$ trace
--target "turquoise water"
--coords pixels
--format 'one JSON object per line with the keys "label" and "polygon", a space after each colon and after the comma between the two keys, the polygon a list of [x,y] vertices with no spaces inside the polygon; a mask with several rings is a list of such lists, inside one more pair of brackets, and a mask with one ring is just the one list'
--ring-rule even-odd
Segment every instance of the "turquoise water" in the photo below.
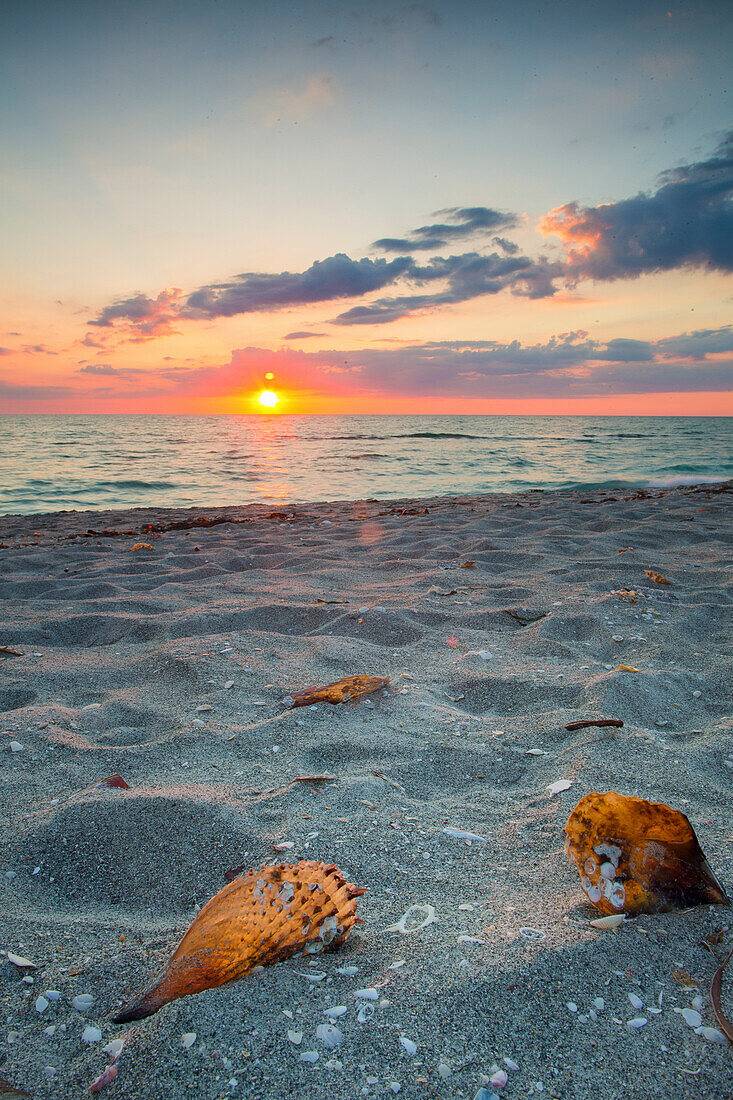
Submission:
{"label": "turquoise water", "polygon": [[651,417],[382,416],[137,416],[0,416],[0,514],[148,506],[218,506],[248,503],[403,497],[563,488],[667,485],[733,478],[733,418]]}

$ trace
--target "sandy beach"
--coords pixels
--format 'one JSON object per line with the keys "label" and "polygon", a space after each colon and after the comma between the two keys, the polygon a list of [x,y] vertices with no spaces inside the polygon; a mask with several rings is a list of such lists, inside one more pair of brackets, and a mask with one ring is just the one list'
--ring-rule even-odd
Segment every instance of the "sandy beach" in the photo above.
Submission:
{"label": "sandy beach", "polygon": [[[615,931],[600,931],[562,846],[567,815],[585,793],[610,790],[667,803],[686,813],[727,891],[733,890],[733,648],[733,530],[730,483],[666,490],[579,492],[194,510],[141,510],[0,517],[0,644],[13,650],[0,660],[1,948],[37,964],[32,970],[1,959],[0,1075],[37,1098],[80,1098],[109,1062],[102,1046],[122,1037],[117,1077],[101,1095],[123,1099],[247,1097],[350,1098],[388,1096],[472,1099],[498,1068],[507,1072],[504,1097],[722,1099],[733,1096],[733,1052],[695,1033],[677,1009],[698,1009],[704,1026],[716,1027],[708,989],[718,963],[705,938],[718,935],[718,958],[733,945],[733,911],[719,906],[641,917]],[[363,922],[338,952],[287,961],[229,985],[174,1002],[149,1019],[119,1027],[109,1019],[163,966],[197,910],[226,883],[227,870],[302,859],[331,861],[366,892],[357,905]],[[299,689],[358,673],[390,677],[390,687],[351,704],[288,709],[282,699]],[[410,935],[388,930],[412,904],[433,906],[436,920]],[[328,1050],[315,1033],[338,1005],[342,1044]],[[567,731],[567,723],[594,718],[620,719],[624,726]],[[733,973],[723,983],[723,1006],[733,1015]],[[96,786],[116,773],[130,789]],[[377,989],[368,1012],[354,992]],[[572,785],[554,796],[546,788],[563,778]],[[71,1004],[84,993],[94,999],[86,1011]],[[472,832],[484,840],[466,840],[445,829]],[[647,568],[670,580],[655,585]]]}

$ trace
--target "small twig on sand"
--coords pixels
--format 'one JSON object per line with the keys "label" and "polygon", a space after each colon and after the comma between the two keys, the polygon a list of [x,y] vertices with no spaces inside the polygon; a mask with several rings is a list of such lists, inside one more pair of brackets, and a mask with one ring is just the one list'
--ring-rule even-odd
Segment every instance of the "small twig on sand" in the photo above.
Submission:
{"label": "small twig on sand", "polygon": [[402,793],[406,793],[405,788],[397,782],[389,778],[379,771],[373,769],[372,774],[381,779]]}
{"label": "small twig on sand", "polygon": [[558,759],[569,752],[573,751],[576,749],[595,742],[606,740],[614,736],[612,734],[601,734],[596,736],[584,739],[568,747],[557,755]]}
{"label": "small twig on sand", "polygon": [[0,653],[4,654],[9,655],[19,656],[24,655],[21,651],[17,651],[6,645],[2,645],[0,648]]}
{"label": "small twig on sand", "polygon": [[566,725],[564,728],[569,731],[574,731],[589,727],[612,727],[621,728],[624,724],[622,720],[612,719],[600,719],[598,720],[591,720],[574,722]]}

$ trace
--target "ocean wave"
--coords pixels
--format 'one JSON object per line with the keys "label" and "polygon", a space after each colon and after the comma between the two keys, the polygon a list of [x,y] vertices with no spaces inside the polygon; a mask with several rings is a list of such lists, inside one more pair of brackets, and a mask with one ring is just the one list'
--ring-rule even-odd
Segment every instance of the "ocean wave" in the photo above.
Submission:
{"label": "ocean wave", "polygon": [[645,487],[656,488],[664,488],[689,485],[702,484],[714,484],[724,482],[730,479],[730,475],[720,474],[712,475],[692,474],[688,475],[670,474],[670,475],[652,480],[645,483]]}

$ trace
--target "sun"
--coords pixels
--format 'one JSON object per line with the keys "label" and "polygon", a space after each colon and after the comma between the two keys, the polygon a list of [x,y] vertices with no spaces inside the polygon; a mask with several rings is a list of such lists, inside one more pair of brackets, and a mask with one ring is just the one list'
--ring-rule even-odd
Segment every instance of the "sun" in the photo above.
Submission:
{"label": "sun", "polygon": [[274,390],[263,390],[258,395],[256,399],[257,403],[261,408],[271,410],[276,408],[280,402],[280,397]]}

